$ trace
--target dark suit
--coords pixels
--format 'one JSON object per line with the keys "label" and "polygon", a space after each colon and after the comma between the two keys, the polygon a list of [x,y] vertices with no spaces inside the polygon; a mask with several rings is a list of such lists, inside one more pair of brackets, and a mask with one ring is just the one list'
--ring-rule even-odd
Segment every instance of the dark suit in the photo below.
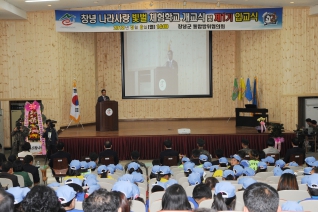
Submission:
{"label": "dark suit", "polygon": [[39,172],[37,167],[34,166],[29,164],[25,164],[23,167],[23,170],[26,172],[31,173],[33,177],[33,181],[35,184],[40,182]]}
{"label": "dark suit", "polygon": [[178,70],[178,63],[174,60],[170,61],[167,61],[165,66],[172,69]]}
{"label": "dark suit", "polygon": [[107,96],[105,96],[106,100],[104,100],[103,96],[99,96],[98,98],[98,102],[109,101],[110,101],[110,98]]}
{"label": "dark suit", "polygon": [[306,156],[305,155],[305,149],[298,147],[294,147],[292,148],[287,150],[286,155],[285,153],[284,161],[287,163],[291,162],[290,160],[290,156],[293,154],[303,154],[303,156],[304,160]]}
{"label": "dark suit", "polygon": [[53,159],[56,158],[67,158],[68,162],[69,165],[71,161],[71,157],[70,153],[69,153],[62,151],[58,151],[58,152],[52,155],[51,154],[49,165],[52,169],[53,167]]}
{"label": "dark suit", "polygon": [[165,150],[160,153],[160,163],[163,164],[164,158],[166,156],[177,156],[178,163],[179,161],[179,153],[176,151],[171,149],[167,149]]}
{"label": "dark suit", "polygon": [[[0,178],[4,178],[9,179],[12,181],[13,187],[20,187],[19,183],[18,182],[18,177],[13,174],[10,174],[6,172],[1,172],[0,174]],[[1,185],[4,186],[8,186],[6,185]]]}
{"label": "dark suit", "polygon": [[2,162],[8,161],[7,160],[4,154],[2,153],[0,153],[0,158]]}
{"label": "dark suit", "polygon": [[[107,149],[105,150],[101,152],[100,152],[99,156],[99,160],[101,157],[112,156],[114,159],[114,165],[117,165],[119,162],[118,156],[117,152],[114,151],[110,149]],[[99,161],[101,161],[100,159]]]}

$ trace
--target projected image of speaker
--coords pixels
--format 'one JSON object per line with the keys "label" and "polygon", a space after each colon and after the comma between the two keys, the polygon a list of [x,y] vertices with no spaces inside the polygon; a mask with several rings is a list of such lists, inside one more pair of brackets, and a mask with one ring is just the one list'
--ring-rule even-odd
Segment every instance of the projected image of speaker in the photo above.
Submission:
{"label": "projected image of speaker", "polygon": [[158,67],[155,69],[154,76],[154,94],[157,95],[178,95],[178,70],[172,69],[168,67]]}

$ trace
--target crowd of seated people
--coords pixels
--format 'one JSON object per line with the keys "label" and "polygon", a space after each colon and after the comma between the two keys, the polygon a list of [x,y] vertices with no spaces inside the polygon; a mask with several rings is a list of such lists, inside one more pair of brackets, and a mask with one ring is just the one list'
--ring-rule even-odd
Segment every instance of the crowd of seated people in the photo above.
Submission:
{"label": "crowd of seated people", "polygon": [[[318,161],[313,157],[308,157],[304,160],[307,167],[298,169],[304,177],[298,178],[292,166],[298,166],[298,164],[286,158],[277,160],[265,154],[275,154],[272,138],[267,141],[268,148],[261,150],[250,149],[248,140],[242,139],[242,149],[234,152],[230,159],[225,158],[221,149],[216,149],[213,157],[207,150],[203,149],[205,142],[200,138],[197,143],[197,149],[193,149],[189,158],[175,150],[170,140],[164,141],[164,149],[157,159],[153,160],[153,165],[149,171],[145,164],[139,161],[140,153],[135,150],[131,153],[131,160],[123,167],[119,162],[117,153],[112,148],[112,142],[106,141],[104,145],[104,150],[100,154],[94,153],[89,154],[91,162],[72,160],[69,154],[64,149],[64,144],[60,142],[57,145],[58,152],[51,156],[50,167],[54,166],[52,158],[67,158],[69,165],[68,171],[62,182],[60,180],[47,186],[39,185],[39,178],[35,177],[36,173],[33,169],[33,157],[28,153],[24,158],[24,162],[11,158],[13,163],[9,161],[1,162],[1,169],[0,178],[6,178],[12,180],[13,187],[0,189],[0,211],[75,211],[126,211],[131,212],[136,200],[140,202],[145,206],[145,212],[150,210],[149,196],[157,192],[163,192],[160,210],[206,211],[235,211],[237,202],[236,192],[244,192],[244,211],[279,211],[283,208],[287,209],[301,207],[298,203],[288,202],[279,207],[279,191],[288,190],[299,190],[299,178],[302,184],[307,184],[309,197],[302,201],[318,200]],[[273,176],[279,177],[277,187],[273,187],[265,183],[258,182],[254,177],[267,172],[271,172]],[[177,156],[178,164],[172,168],[164,165],[164,156]],[[100,157],[114,156],[114,164],[105,165],[100,163]],[[140,193],[142,184],[148,184],[149,190],[149,195],[144,196]],[[201,202],[211,200],[211,206],[205,209],[199,208]],[[25,188],[20,188],[16,175],[23,176]],[[102,183],[106,179],[113,183],[111,189],[105,189]],[[293,152],[297,145],[297,139],[292,139],[293,148],[286,153]],[[188,186],[193,188],[191,196],[185,191]],[[32,173],[34,182],[31,181],[26,172]],[[179,182],[179,178],[186,178],[186,183]],[[175,173],[182,173],[177,180]],[[237,189],[234,184],[238,184],[242,187]],[[77,202],[82,206],[76,209]]]}

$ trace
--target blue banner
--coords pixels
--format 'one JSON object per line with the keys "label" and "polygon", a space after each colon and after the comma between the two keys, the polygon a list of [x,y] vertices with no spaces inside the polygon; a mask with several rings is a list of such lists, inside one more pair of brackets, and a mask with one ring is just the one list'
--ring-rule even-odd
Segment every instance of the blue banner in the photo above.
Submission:
{"label": "blue banner", "polygon": [[73,10],[55,10],[56,30],[59,32],[110,32],[133,31],[175,30],[258,30],[282,29],[282,22],[283,8],[250,8],[248,9],[167,9],[145,10],[85,10],[81,11]]}

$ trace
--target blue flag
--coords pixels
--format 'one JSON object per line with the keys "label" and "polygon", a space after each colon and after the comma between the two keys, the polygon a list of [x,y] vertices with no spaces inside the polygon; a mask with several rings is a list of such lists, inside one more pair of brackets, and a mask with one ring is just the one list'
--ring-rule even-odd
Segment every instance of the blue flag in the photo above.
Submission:
{"label": "blue flag", "polygon": [[258,101],[257,88],[257,79],[255,76],[254,81],[253,96],[253,103],[254,105],[258,105]]}
{"label": "blue flag", "polygon": [[245,96],[248,101],[252,101],[253,98],[251,89],[250,82],[249,78],[248,77],[246,85]]}

